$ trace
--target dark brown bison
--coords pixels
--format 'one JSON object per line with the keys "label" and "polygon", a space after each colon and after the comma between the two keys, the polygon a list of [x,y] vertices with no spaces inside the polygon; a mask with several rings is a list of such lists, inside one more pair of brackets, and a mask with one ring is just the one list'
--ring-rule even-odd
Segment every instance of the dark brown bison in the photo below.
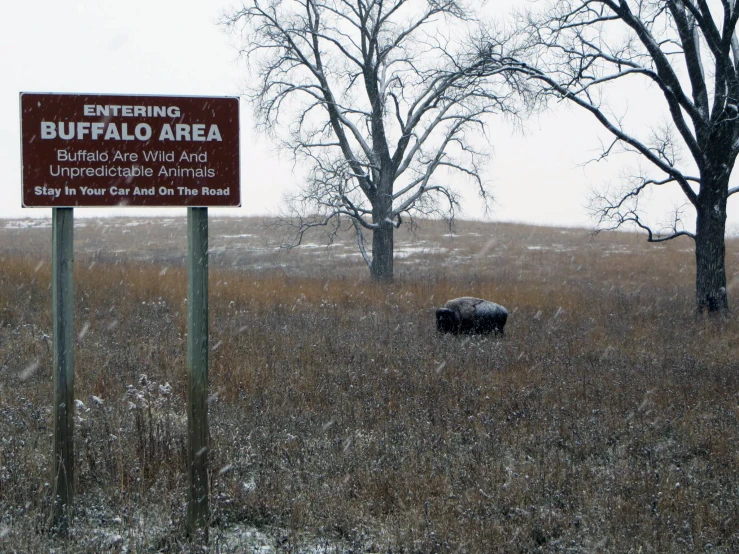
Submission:
{"label": "dark brown bison", "polygon": [[486,334],[493,333],[497,335],[504,335],[504,328],[508,315],[507,309],[496,303],[473,297],[462,297],[448,301],[444,307],[436,310],[437,330],[443,333],[462,334]]}

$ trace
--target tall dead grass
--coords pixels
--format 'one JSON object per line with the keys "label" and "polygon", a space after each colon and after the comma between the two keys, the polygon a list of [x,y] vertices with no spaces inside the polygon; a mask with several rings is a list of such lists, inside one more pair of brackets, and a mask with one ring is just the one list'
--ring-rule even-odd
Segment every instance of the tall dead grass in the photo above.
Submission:
{"label": "tall dead grass", "polygon": [[[385,287],[357,277],[356,264],[337,262],[333,271],[299,252],[302,271],[238,269],[226,258],[211,270],[211,466],[214,551],[247,551],[217,545],[237,525],[251,525],[271,533],[277,551],[305,551],[317,542],[344,552],[739,552],[739,422],[739,322],[735,315],[716,321],[693,314],[691,254],[684,243],[650,250],[630,235],[615,234],[595,239],[573,230],[461,223],[452,239],[430,222],[428,234],[402,240],[455,247],[424,256],[423,262],[399,264],[397,281]],[[185,480],[185,272],[178,264],[109,261],[87,254],[83,245],[76,266],[76,366],[78,487],[76,534],[64,545],[44,534],[49,502],[51,365],[49,266],[35,255],[0,254],[0,543],[2,551],[42,551],[57,546],[72,552],[181,552],[189,549],[181,534]],[[435,331],[433,308],[460,294],[496,299],[511,311],[505,338],[439,336]],[[729,242],[729,267],[735,267],[736,243]]]}

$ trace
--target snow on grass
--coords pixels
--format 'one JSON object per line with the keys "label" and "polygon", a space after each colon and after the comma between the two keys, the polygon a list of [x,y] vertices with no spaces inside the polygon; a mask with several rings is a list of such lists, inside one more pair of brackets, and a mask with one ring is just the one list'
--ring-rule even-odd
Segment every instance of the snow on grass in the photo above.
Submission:
{"label": "snow on grass", "polygon": [[550,246],[540,245],[532,245],[526,246],[526,249],[532,251],[541,251],[564,252],[569,252],[576,251],[580,249],[576,246],[567,246],[560,244],[555,243]]}
{"label": "snow on grass", "polygon": [[7,229],[29,229],[34,228],[36,229],[51,228],[52,224],[51,219],[21,219],[17,220],[6,220],[4,228]]}
{"label": "snow on grass", "polygon": [[403,246],[395,248],[395,258],[406,258],[411,256],[444,253],[448,252],[449,248],[439,247],[417,246]]}

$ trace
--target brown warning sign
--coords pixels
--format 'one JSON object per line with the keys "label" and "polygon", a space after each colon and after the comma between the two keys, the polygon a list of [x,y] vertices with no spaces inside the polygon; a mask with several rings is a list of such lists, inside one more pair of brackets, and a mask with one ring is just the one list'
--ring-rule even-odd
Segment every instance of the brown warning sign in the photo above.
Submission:
{"label": "brown warning sign", "polygon": [[185,97],[34,93],[20,93],[23,207],[182,206],[240,206],[239,126],[239,100],[233,97]]}

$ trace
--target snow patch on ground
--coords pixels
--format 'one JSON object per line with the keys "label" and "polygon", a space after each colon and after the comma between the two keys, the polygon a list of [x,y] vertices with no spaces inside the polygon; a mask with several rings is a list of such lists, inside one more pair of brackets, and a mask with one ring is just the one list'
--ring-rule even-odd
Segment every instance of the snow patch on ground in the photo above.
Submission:
{"label": "snow patch on ground", "polygon": [[51,219],[21,219],[17,220],[6,220],[4,228],[7,229],[24,229],[37,228],[35,229],[51,228],[52,224]]}
{"label": "snow patch on ground", "polygon": [[423,255],[439,253],[446,253],[449,249],[441,247],[412,246],[411,246],[403,246],[395,248],[395,258],[405,258],[416,255]]}
{"label": "snow patch on ground", "polygon": [[555,243],[550,246],[539,245],[535,245],[527,246],[527,250],[536,251],[566,252],[577,251],[579,248],[576,246],[567,246],[560,244]]}

